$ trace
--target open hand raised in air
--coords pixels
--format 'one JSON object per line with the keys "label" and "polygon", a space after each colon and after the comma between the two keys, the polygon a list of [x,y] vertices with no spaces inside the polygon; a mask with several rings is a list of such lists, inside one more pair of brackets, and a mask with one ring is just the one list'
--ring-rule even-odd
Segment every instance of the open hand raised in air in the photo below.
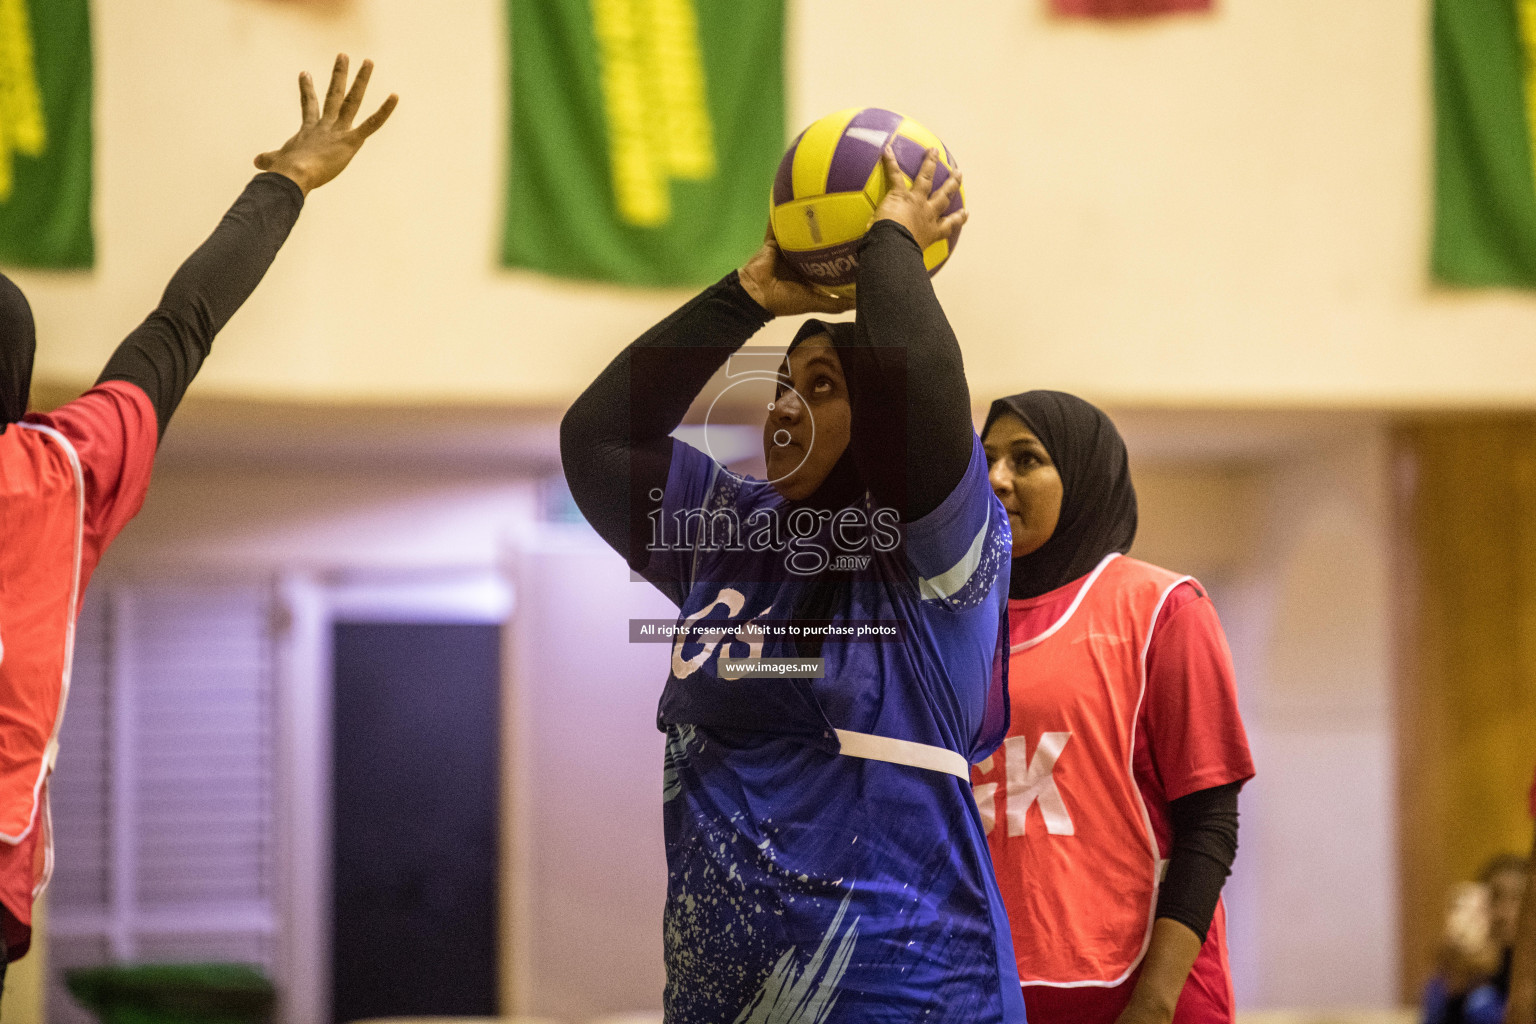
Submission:
{"label": "open hand raised in air", "polygon": [[261,154],[254,159],[257,169],[283,174],[298,184],[305,194],[333,179],[344,169],[366,140],[386,122],[398,102],[398,96],[392,93],[371,116],[355,127],[353,122],[362,104],[373,66],[370,60],[364,61],[349,90],[347,84],[349,61],[347,54],[338,54],[322,108],[318,102],[309,72],[301,73],[299,79],[302,121],[300,129],[278,149]]}

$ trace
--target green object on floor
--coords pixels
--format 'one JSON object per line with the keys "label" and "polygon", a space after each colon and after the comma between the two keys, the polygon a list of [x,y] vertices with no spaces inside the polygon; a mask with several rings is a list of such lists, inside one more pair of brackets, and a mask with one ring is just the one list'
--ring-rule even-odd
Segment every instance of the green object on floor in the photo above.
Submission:
{"label": "green object on floor", "polygon": [[77,1000],[97,1014],[103,1024],[267,1024],[272,1020],[276,997],[274,985],[259,968],[242,964],[210,963],[202,964],[162,964],[77,968],[65,972],[66,987]]}

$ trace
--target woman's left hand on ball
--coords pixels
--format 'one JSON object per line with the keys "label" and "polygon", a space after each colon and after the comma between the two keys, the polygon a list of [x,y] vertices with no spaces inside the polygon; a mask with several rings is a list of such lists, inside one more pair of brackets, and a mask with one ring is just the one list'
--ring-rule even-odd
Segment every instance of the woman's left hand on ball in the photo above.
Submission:
{"label": "woman's left hand on ball", "polygon": [[932,148],[928,150],[915,179],[908,185],[891,148],[887,146],[882,155],[889,189],[875,211],[874,220],[892,219],[906,228],[923,250],[940,240],[951,238],[954,232],[968,220],[968,212],[962,209],[952,214],[946,214],[952,198],[961,186],[961,173],[952,173],[936,191],[932,185],[939,159],[939,150]]}

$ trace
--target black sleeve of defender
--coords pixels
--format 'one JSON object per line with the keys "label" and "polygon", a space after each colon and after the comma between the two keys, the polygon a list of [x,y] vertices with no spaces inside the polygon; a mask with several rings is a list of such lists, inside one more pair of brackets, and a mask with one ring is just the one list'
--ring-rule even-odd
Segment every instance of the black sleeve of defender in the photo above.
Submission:
{"label": "black sleeve of defender", "polygon": [[158,307],[117,347],[96,383],[119,379],[137,385],[148,395],[156,413],[160,437],[211,348],[213,339],[258,285],[298,218],[305,198],[299,186],[284,175],[268,172],[255,176],[209,237],[181,266],[167,285]]}
{"label": "black sleeve of defender", "polygon": [[1242,782],[1233,783],[1194,792],[1168,803],[1173,833],[1172,849],[1166,875],[1160,889],[1155,916],[1169,918],[1183,923],[1203,939],[1207,934],[1221,890],[1235,860],[1238,830],[1238,795]]}

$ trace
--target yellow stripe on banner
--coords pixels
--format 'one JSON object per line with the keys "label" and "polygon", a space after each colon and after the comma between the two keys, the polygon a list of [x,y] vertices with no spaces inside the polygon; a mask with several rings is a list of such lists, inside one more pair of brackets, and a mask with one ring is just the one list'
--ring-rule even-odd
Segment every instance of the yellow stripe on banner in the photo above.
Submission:
{"label": "yellow stripe on banner", "polygon": [[615,205],[620,219],[634,227],[656,228],[671,220],[670,178],[704,180],[716,174],[716,160],[695,0],[590,0],[593,28],[598,47]]}
{"label": "yellow stripe on banner", "polygon": [[1528,132],[1528,142],[1531,148],[1531,166],[1536,174],[1536,0],[1518,0],[1518,16],[1524,66],[1523,70],[1524,102]]}
{"label": "yellow stripe on banner", "polygon": [[835,149],[847,125],[862,108],[848,108],[818,120],[806,129],[796,150],[792,168],[792,189],[794,197],[803,198],[824,193]]}
{"label": "yellow stripe on banner", "polygon": [[648,24],[647,66],[660,116],[655,118],[667,172],[682,179],[703,180],[715,175],[716,161],[696,12],[692,0],[643,0]]}
{"label": "yellow stripe on banner", "polygon": [[639,39],[640,29],[631,0],[592,0],[593,25],[600,56],[602,89],[607,120],[611,174],[617,210],[621,219],[636,226],[655,226],[665,223],[670,215],[670,199],[649,134],[647,101]]}
{"label": "yellow stripe on banner", "polygon": [[0,201],[8,199],[13,189],[14,155],[40,156],[46,148],[47,134],[36,71],[27,0],[0,0]]}

